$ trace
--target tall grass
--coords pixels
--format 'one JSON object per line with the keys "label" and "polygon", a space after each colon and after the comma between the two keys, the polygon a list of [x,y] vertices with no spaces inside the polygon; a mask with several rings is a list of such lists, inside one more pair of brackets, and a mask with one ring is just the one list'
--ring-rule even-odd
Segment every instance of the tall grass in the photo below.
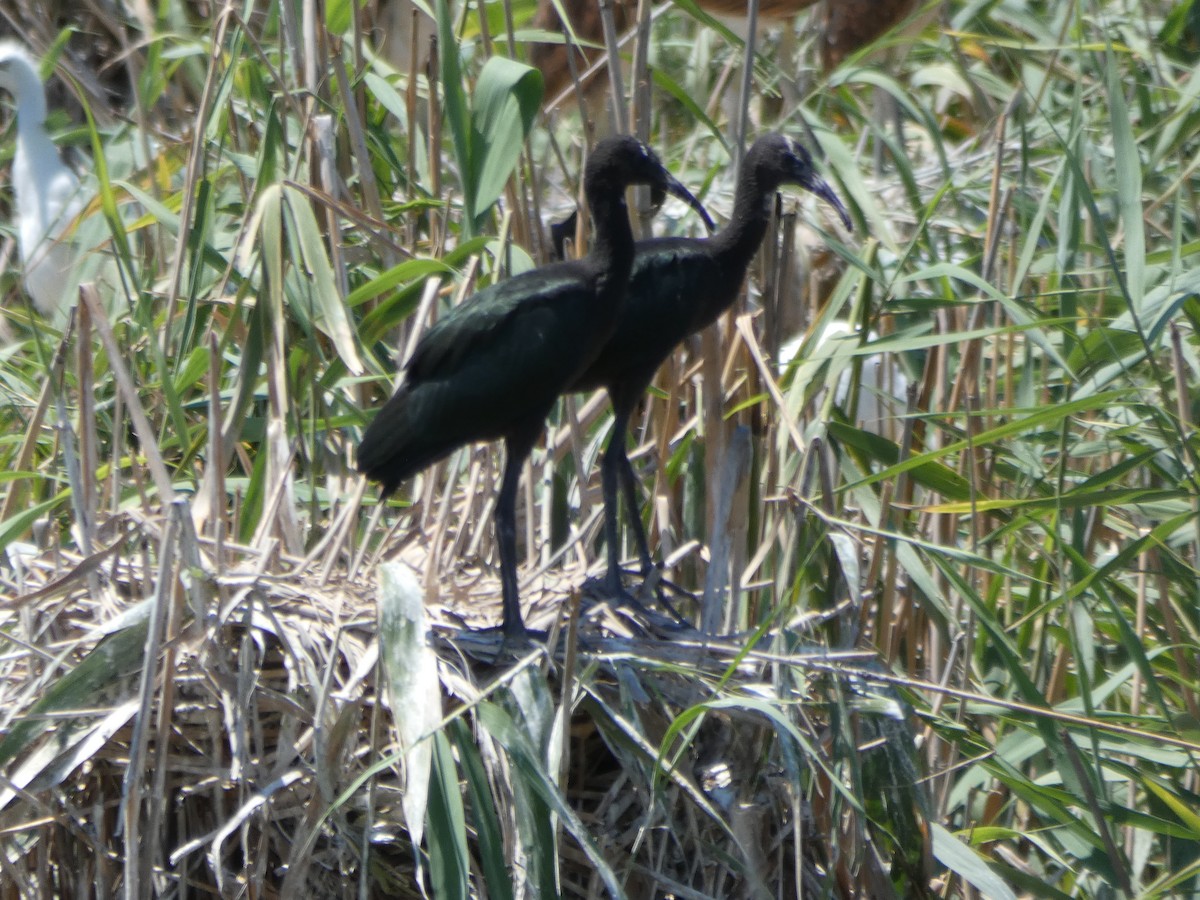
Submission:
{"label": "tall grass", "polygon": [[[0,610],[6,642],[0,658],[0,883],[6,896],[79,895],[482,896],[1175,897],[1200,892],[1197,417],[1196,34],[1191,2],[947,3],[925,31],[891,37],[826,76],[807,67],[793,85],[771,42],[756,64],[753,119],[814,141],[857,226],[843,234],[812,204],[786,197],[744,303],[664,366],[631,430],[631,455],[647,489],[641,516],[666,563],[664,593],[702,631],[667,637],[598,601],[584,577],[601,572],[598,460],[612,418],[602,397],[567,398],[555,412],[522,486],[522,591],[533,622],[565,640],[493,666],[494,642],[455,635],[457,626],[495,624],[500,600],[490,513],[501,466],[497,447],[463,448],[383,505],[353,472],[354,444],[423,329],[476,288],[546,259],[542,222],[577,197],[583,132],[571,113],[538,114],[539,74],[520,66],[531,3],[437,6],[431,66],[397,71],[370,50],[368,7],[330,2],[320,20],[289,4],[215,8],[209,21],[162,6],[146,21],[74,10],[53,27],[33,5],[7,1],[2,10],[73,79],[50,128],[90,158],[96,199],[75,231],[88,288],[70,321],[42,322],[23,298],[15,265],[3,278],[9,342],[0,351]],[[735,100],[715,96],[742,60],[742,44],[686,2],[656,16],[631,83],[656,85],[630,113],[673,169],[727,216]],[[876,357],[913,386],[881,428],[860,427]],[[127,46],[124,66],[102,67],[88,46]],[[693,220],[670,206],[654,228],[687,233]],[[834,318],[858,326],[849,338],[819,340]],[[800,31],[802,60],[819,37]],[[777,92],[800,97],[775,113]]]}

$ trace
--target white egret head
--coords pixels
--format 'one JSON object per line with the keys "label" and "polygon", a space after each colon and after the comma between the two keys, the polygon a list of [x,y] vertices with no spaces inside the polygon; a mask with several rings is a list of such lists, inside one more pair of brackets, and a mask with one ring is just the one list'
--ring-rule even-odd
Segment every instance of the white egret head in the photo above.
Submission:
{"label": "white egret head", "polygon": [[15,42],[6,40],[0,42],[0,88],[12,94],[17,110],[18,127],[43,126],[46,116],[46,104],[44,91],[36,61],[26,48]]}

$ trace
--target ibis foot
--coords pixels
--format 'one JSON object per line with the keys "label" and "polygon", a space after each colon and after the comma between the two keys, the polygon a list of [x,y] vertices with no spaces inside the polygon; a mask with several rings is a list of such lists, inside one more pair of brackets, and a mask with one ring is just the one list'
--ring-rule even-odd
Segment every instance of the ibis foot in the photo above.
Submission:
{"label": "ibis foot", "polygon": [[542,630],[523,628],[519,631],[514,629],[507,631],[501,625],[475,629],[466,628],[458,630],[449,643],[476,660],[491,665],[497,665],[516,658],[539,646],[544,646],[550,638],[548,632]]}
{"label": "ibis foot", "polygon": [[690,622],[681,615],[668,598],[663,589],[664,584],[669,585],[677,591],[681,591],[678,587],[664,578],[662,565],[652,565],[640,573],[643,580],[642,596],[653,593],[659,603],[682,630],[690,629],[693,627]]}
{"label": "ibis foot", "polygon": [[549,640],[549,633],[545,631],[527,628],[522,623],[520,628],[506,628],[502,625],[497,630],[502,637],[497,653],[497,661],[505,657],[516,657],[532,649],[538,645],[545,646]]}
{"label": "ibis foot", "polygon": [[608,577],[590,579],[582,586],[585,593],[603,600],[609,601],[641,618],[652,630],[674,634],[692,630],[692,625],[682,618],[660,592],[656,597],[670,615],[665,615],[650,608],[644,603],[642,598],[649,594],[653,596],[658,583],[661,570],[656,568],[644,582],[641,598],[626,587],[618,575],[615,586],[612,579]]}

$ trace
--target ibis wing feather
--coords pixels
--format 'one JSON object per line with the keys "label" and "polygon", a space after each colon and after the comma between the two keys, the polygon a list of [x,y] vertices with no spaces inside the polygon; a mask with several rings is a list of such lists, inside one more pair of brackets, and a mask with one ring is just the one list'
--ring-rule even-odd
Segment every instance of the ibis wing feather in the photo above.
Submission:
{"label": "ibis wing feather", "polygon": [[587,301],[593,295],[577,262],[531,272],[485,289],[446,315],[422,337],[406,369],[404,383],[375,418],[358,449],[359,469],[383,482],[386,491],[463,443],[505,436],[517,421],[544,419],[560,388],[590,359],[579,351],[594,341],[600,325]]}
{"label": "ibis wing feather", "polygon": [[625,305],[613,336],[592,362],[572,383],[572,391],[590,390],[629,379],[649,381],[658,367],[674,348],[688,336],[715,319],[711,297],[725,293],[721,282],[737,277],[737,273],[725,272],[699,241],[680,238],[662,238],[639,242]]}
{"label": "ibis wing feather", "polygon": [[[552,315],[566,304],[581,301],[584,287],[578,263],[567,263],[535,270],[487,287],[448,313],[422,337],[406,367],[406,378],[410,383],[449,375],[478,360],[479,355],[504,354],[515,349],[529,350],[541,329],[535,327],[548,313]],[[506,341],[502,337],[508,331],[516,331],[522,337],[518,342]]]}

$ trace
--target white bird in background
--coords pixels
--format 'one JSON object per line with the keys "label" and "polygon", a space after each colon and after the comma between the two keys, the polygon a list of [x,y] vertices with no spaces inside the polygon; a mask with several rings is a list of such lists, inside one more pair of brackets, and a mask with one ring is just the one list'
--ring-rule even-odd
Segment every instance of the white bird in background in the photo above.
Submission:
{"label": "white bird in background", "polygon": [[62,234],[84,207],[86,198],[77,175],[62,161],[57,148],[45,131],[46,100],[36,61],[24,47],[12,41],[0,41],[0,87],[12,93],[16,107],[17,140],[12,175],[19,221],[18,246],[24,269],[24,286],[43,316],[51,317],[62,304],[70,281],[75,252],[74,244]]}
{"label": "white bird in background", "polygon": [[[908,379],[899,363],[888,354],[873,353],[862,359],[855,425],[864,430],[892,440],[899,440],[899,431],[907,406]],[[840,341],[853,341],[856,347],[860,340],[858,329],[842,319],[828,322],[816,339],[808,359],[817,364],[844,351],[837,350]],[[847,410],[852,378],[851,369],[847,361],[839,371],[834,388],[834,404]],[[799,352],[808,335],[801,335],[785,343],[780,349],[779,369],[784,372]],[[872,331],[868,336],[868,343],[876,342],[877,337]],[[805,384],[809,380],[806,376],[798,383]]]}

